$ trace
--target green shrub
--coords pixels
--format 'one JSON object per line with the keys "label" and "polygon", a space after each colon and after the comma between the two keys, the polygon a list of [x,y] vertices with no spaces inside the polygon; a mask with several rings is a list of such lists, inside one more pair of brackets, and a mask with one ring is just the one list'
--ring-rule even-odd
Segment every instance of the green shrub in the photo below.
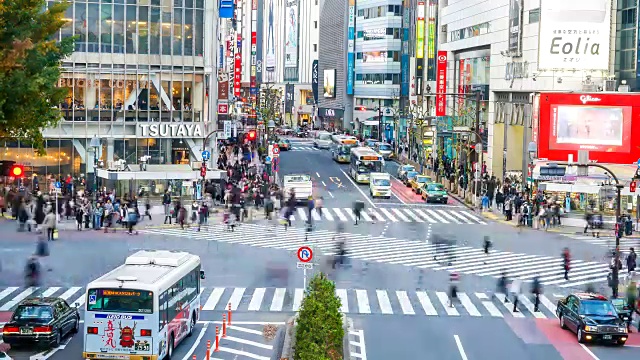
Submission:
{"label": "green shrub", "polygon": [[320,273],[312,278],[306,291],[306,295],[302,302],[297,322],[294,360],[343,360],[343,342],[344,332],[342,315],[340,311],[341,305],[340,299],[335,296],[335,284],[327,278],[325,274]]}

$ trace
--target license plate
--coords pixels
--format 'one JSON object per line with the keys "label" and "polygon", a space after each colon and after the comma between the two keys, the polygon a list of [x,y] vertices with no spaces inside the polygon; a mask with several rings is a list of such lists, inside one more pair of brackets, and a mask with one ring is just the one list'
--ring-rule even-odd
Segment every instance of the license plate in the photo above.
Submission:
{"label": "license plate", "polygon": [[605,340],[611,340],[612,338],[612,336],[610,335],[604,335],[603,338]]}
{"label": "license plate", "polygon": [[30,329],[21,328],[20,331],[21,334],[29,335],[33,334],[33,331]]}

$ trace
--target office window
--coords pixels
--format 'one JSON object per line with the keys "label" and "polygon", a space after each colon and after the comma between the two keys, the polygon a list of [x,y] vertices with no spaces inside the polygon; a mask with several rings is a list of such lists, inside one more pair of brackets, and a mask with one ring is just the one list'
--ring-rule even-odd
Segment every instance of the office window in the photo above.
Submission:
{"label": "office window", "polygon": [[538,9],[533,9],[529,11],[529,24],[538,23],[540,20],[540,8],[536,8]]}
{"label": "office window", "polygon": [[318,27],[318,21],[314,21],[314,28],[317,29]]}
{"label": "office window", "polygon": [[317,52],[317,44],[313,44],[313,52]]}

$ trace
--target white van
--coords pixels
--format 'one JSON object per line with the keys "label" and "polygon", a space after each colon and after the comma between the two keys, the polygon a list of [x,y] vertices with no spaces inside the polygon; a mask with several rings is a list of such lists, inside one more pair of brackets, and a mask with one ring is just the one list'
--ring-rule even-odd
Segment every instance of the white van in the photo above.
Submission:
{"label": "white van", "polygon": [[386,173],[371,173],[369,185],[370,189],[370,195],[375,198],[376,197],[380,197],[391,198],[391,178],[390,174]]}
{"label": "white van", "polygon": [[332,136],[330,133],[322,131],[318,131],[315,136],[313,141],[314,147],[322,149],[329,149],[332,144]]}

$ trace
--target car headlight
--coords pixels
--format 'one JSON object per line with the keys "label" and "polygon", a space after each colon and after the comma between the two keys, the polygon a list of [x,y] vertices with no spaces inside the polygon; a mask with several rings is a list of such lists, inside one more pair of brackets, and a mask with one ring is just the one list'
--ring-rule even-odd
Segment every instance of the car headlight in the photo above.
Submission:
{"label": "car headlight", "polygon": [[625,327],[620,327],[619,326],[618,331],[623,333],[627,333],[627,328]]}
{"label": "car headlight", "polygon": [[598,327],[596,326],[585,326],[585,331],[590,332],[598,332]]}

